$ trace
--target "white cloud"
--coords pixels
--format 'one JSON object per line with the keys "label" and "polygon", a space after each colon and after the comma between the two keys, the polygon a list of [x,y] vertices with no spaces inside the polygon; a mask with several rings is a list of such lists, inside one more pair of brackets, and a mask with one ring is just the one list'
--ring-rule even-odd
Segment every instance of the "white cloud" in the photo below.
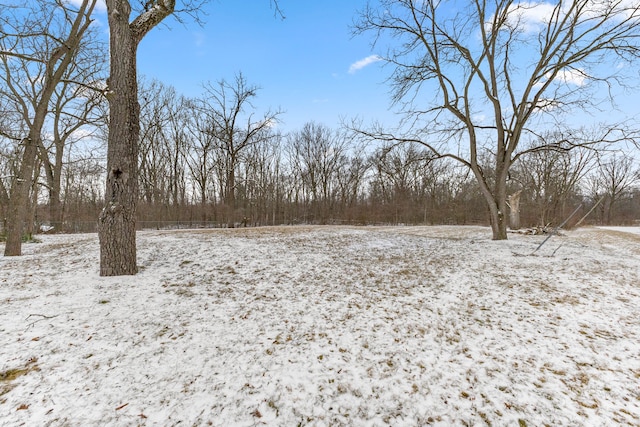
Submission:
{"label": "white cloud", "polygon": [[[525,1],[515,2],[509,6],[508,17],[508,24],[518,28],[526,33],[538,32],[542,26],[548,24],[552,19],[555,20],[559,19],[557,9],[560,8],[560,18],[571,10],[571,13],[576,13],[574,6],[571,2],[563,2],[563,5],[556,2],[540,1]],[[595,17],[609,15],[611,19],[628,19],[632,14],[637,15],[637,0],[619,0],[614,4],[605,1],[595,0],[589,0],[584,7],[580,8],[581,21]],[[487,30],[490,31],[491,25],[491,21],[487,21]]]}
{"label": "white cloud", "polygon": [[577,86],[582,86],[586,84],[587,76],[582,70],[576,69],[564,69],[559,72],[555,80],[561,82],[566,83],[573,84]]}
{"label": "white cloud", "polygon": [[475,113],[472,117],[473,122],[478,123],[483,123],[485,122],[487,118],[486,114],[480,113],[476,114]]}
{"label": "white cloud", "polygon": [[[95,7],[94,11],[106,11],[106,7],[105,0],[98,0]],[[84,0],[65,0],[65,2],[74,6],[78,7],[82,5],[83,1]]]}
{"label": "white cloud", "polygon": [[[589,77],[587,73],[580,69],[564,69],[559,71],[553,80],[558,83],[571,84],[577,86],[583,86],[587,84]],[[535,90],[539,90],[552,76],[550,72],[545,75],[545,80],[540,81],[534,85]]]}
{"label": "white cloud", "polygon": [[536,106],[539,110],[546,112],[548,112],[556,109],[561,107],[562,103],[556,100],[550,99],[539,99]]}
{"label": "white cloud", "polygon": [[349,70],[348,69],[349,74],[353,74],[359,70],[369,65],[382,60],[382,59],[383,58],[378,55],[371,55],[367,57],[357,61],[350,65]]}
{"label": "white cloud", "polygon": [[[544,2],[534,2],[525,1],[512,4],[509,8],[508,13],[508,24],[513,27],[519,27],[523,32],[529,33],[537,31],[540,26],[550,20],[557,5]],[[487,31],[491,30],[491,20],[486,23]]]}

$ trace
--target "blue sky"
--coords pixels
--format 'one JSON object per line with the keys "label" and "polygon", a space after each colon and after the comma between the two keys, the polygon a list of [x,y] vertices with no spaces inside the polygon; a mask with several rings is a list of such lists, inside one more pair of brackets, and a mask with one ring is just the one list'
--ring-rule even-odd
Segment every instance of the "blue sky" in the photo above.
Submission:
{"label": "blue sky", "polygon": [[[284,110],[279,127],[283,132],[299,130],[307,121],[315,121],[337,129],[341,119],[361,118],[366,124],[377,120],[391,128],[397,125],[401,117],[393,112],[390,105],[389,86],[385,81],[393,69],[376,60],[377,51],[371,47],[372,34],[353,37],[350,27],[361,9],[366,5],[367,0],[278,0],[286,19],[278,18],[269,0],[210,0],[203,11],[204,26],[199,26],[186,17],[184,25],[172,17],[150,32],[140,44],[138,55],[139,74],[171,85],[186,96],[195,97],[203,94],[202,83],[223,80],[232,81],[237,73],[242,72],[248,83],[261,88],[254,103],[258,115],[270,108]],[[636,94],[613,87],[620,110],[613,112],[605,105],[602,111],[573,114],[563,118],[580,125],[615,119],[611,116],[629,117],[638,116],[638,105],[635,101]],[[526,9],[532,26],[544,18],[545,6],[552,7],[543,2],[541,7]],[[577,86],[582,83],[573,80],[574,75],[566,74],[563,79]]]}
{"label": "blue sky", "polygon": [[184,26],[170,17],[167,25],[153,29],[141,43],[138,53],[138,74],[158,79],[175,87],[181,93],[188,96],[199,96],[202,92],[202,82],[216,82],[221,79],[232,81],[236,73],[242,72],[249,83],[261,87],[255,104],[260,113],[269,108],[283,110],[281,130],[286,131],[298,130],[305,123],[311,120],[337,128],[341,117],[350,118],[359,117],[368,122],[372,119],[394,124],[398,118],[389,111],[390,100],[385,82],[389,70],[382,67],[382,62],[372,60],[371,38],[364,36],[352,37],[350,26],[359,10],[367,1],[324,0],[320,1],[292,0],[279,0],[280,6],[286,16],[285,20],[275,17],[269,0],[221,0],[210,2],[206,8],[205,25],[201,27],[189,21]]}

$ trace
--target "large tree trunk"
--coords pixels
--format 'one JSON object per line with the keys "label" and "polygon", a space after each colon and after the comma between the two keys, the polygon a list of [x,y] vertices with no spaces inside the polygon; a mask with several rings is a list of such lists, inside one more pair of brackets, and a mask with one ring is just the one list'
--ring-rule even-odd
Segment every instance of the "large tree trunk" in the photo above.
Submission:
{"label": "large tree trunk", "polygon": [[479,168],[475,162],[470,166],[476,178],[489,209],[490,224],[492,229],[492,240],[507,240],[507,218],[505,214],[507,207],[506,180],[506,171],[504,163],[495,169],[503,173],[496,173],[496,181],[492,189],[489,188],[486,177],[484,175],[481,168]]}
{"label": "large tree trunk", "polygon": [[137,43],[132,34],[129,23],[130,7],[128,1],[116,1],[107,2],[110,28],[110,75],[108,91],[110,114],[108,145],[105,205],[99,217],[100,263],[100,276],[132,275],[137,273],[135,229],[136,204],[138,195],[137,168],[139,129],[139,106],[137,97],[136,55]]}
{"label": "large tree trunk", "polygon": [[499,200],[493,199],[490,201],[488,201],[489,206],[490,218],[490,223],[492,230],[492,240],[507,240],[507,220],[504,213],[506,206],[506,200],[501,201]]}
{"label": "large tree trunk", "polygon": [[60,198],[59,186],[58,189],[51,189],[49,195],[49,220],[50,224],[53,228],[53,232],[58,233],[63,232],[63,211],[62,204]]}
{"label": "large tree trunk", "polygon": [[108,81],[107,96],[110,108],[110,115],[107,160],[107,175],[105,197],[105,206],[99,217],[98,226],[100,245],[100,276],[132,275],[137,273],[136,244],[136,207],[138,196],[138,148],[140,131],[136,57],[138,44],[149,31],[175,10],[175,0],[153,0],[147,3],[151,6],[133,21],[129,22],[131,7],[128,0],[106,0],[110,33],[110,77]]}

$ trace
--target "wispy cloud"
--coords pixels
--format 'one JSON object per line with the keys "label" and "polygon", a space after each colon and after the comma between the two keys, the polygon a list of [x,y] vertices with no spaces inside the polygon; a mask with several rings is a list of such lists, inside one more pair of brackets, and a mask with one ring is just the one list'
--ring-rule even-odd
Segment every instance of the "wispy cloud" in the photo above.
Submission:
{"label": "wispy cloud", "polygon": [[[583,86],[589,83],[589,76],[584,70],[575,68],[577,69],[566,69],[560,70],[554,78],[554,82],[566,84],[568,85]],[[552,74],[548,72],[545,76],[545,80],[540,81],[533,86],[537,90],[541,88],[548,80],[552,78]]]}
{"label": "wispy cloud", "polygon": [[201,47],[205,46],[207,38],[205,33],[201,31],[194,31],[193,33],[192,31],[193,40],[196,47]]}
{"label": "wispy cloud", "polygon": [[[508,25],[515,28],[518,28],[526,33],[533,33],[538,31],[552,21],[560,21],[564,15],[576,13],[575,3],[569,2],[563,2],[559,3],[555,1],[541,0],[525,0],[523,1],[517,1],[510,4],[507,11],[508,17]],[[584,22],[595,17],[600,17],[609,16],[611,20],[618,20],[630,18],[632,14],[637,13],[637,0],[619,0],[613,3],[608,1],[602,1],[590,0],[578,9],[581,17],[579,21]],[[490,30],[492,19],[487,22],[487,29]]]}
{"label": "wispy cloud", "polygon": [[552,18],[556,5],[545,2],[531,2],[523,1],[512,5],[509,9],[509,16],[511,25],[520,27],[524,31],[528,33],[535,32]]}
{"label": "wispy cloud", "polygon": [[[95,10],[103,12],[106,11],[106,5],[104,0],[98,0],[96,4]],[[83,0],[66,0],[63,2],[73,5],[77,7],[81,6],[83,2]]]}
{"label": "wispy cloud", "polygon": [[557,80],[562,82],[567,83],[573,84],[577,86],[584,86],[587,82],[587,74],[583,71],[579,69],[566,69],[561,71],[558,75]]}
{"label": "wispy cloud", "polygon": [[348,69],[349,74],[353,74],[357,72],[359,70],[369,65],[382,60],[382,59],[383,58],[378,55],[371,55],[367,57],[357,61],[350,65],[349,70]]}

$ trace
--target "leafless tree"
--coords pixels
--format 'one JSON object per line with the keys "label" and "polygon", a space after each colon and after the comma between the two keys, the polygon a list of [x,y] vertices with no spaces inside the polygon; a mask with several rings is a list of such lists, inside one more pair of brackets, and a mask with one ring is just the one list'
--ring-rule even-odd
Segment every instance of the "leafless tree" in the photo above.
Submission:
{"label": "leafless tree", "polygon": [[290,134],[288,139],[289,153],[290,151],[289,161],[304,187],[304,192],[308,195],[313,222],[326,223],[334,213],[336,198],[339,188],[337,175],[340,170],[340,164],[348,150],[348,141],[345,136],[324,125],[313,122],[307,122],[300,131]]}
{"label": "leafless tree", "polygon": [[424,217],[428,198],[426,189],[436,184],[427,181],[436,178],[429,169],[434,159],[432,153],[417,143],[407,143],[400,146],[389,148],[385,147],[380,149],[372,156],[371,161],[374,172],[373,189],[378,195],[383,209],[388,210],[387,218],[393,218],[394,223],[410,223],[418,221]]}
{"label": "leafless tree", "polygon": [[142,211],[138,211],[139,221],[179,220],[187,197],[186,183],[187,133],[192,121],[189,116],[188,103],[184,97],[178,94],[174,87],[166,85],[156,80],[149,82],[141,80],[140,87],[140,97],[142,101],[140,115],[139,172],[139,183],[141,190]]}
{"label": "leafless tree", "polygon": [[188,143],[189,146],[186,152],[187,162],[187,167],[196,192],[199,197],[201,221],[205,225],[209,219],[207,208],[208,203],[216,201],[215,192],[215,166],[217,153],[215,149],[217,141],[215,135],[210,132],[208,127],[205,113],[198,108],[195,102],[191,101],[187,105],[189,113],[190,119],[186,129],[189,134]]}
{"label": "leafless tree", "polygon": [[110,73],[106,94],[110,107],[105,206],[99,218],[100,260],[100,275],[107,276],[135,274],[137,270],[135,223],[138,188],[138,144],[140,131],[136,57],[138,45],[149,31],[175,11],[175,0],[151,0],[146,7],[131,21],[132,8],[129,0],[106,0],[110,35]]}
{"label": "leafless tree", "polygon": [[512,181],[518,184],[516,188],[522,191],[522,201],[527,211],[523,217],[528,218],[536,218],[535,223],[528,223],[528,225],[537,225],[543,227],[551,223],[559,224],[576,206],[566,206],[569,202],[577,200],[581,182],[593,167],[597,152],[588,148],[578,148],[570,151],[560,150],[533,151],[522,157],[514,166],[511,176]]}
{"label": "leafless tree", "polygon": [[204,93],[202,98],[198,100],[198,105],[205,118],[208,132],[213,138],[218,155],[218,172],[221,185],[222,198],[228,210],[228,224],[232,227],[238,218],[235,217],[237,184],[236,180],[237,170],[244,154],[254,145],[258,144],[271,136],[269,129],[278,123],[282,111],[278,110],[273,111],[269,110],[256,117],[255,107],[252,102],[257,96],[259,88],[249,84],[244,76],[240,72],[232,83],[222,79],[216,84],[208,83],[204,85]]}
{"label": "leafless tree", "polygon": [[[391,78],[394,100],[406,114],[403,132],[390,132],[380,129],[362,130],[369,137],[398,143],[413,141],[423,144],[437,156],[451,158],[468,167],[474,174],[488,207],[494,239],[507,239],[507,181],[512,164],[527,152],[551,149],[570,149],[576,146],[623,140],[628,137],[623,127],[605,125],[600,136],[587,140],[575,140],[567,130],[563,139],[539,139],[539,128],[560,127],[565,117],[563,112],[598,112],[597,89],[624,83],[624,74],[635,67],[616,66],[635,62],[639,55],[638,40],[640,33],[640,4],[623,0],[596,2],[589,0],[561,0],[551,3],[536,3],[512,0],[442,2],[437,0],[380,0],[364,9],[355,27],[355,33],[372,32],[378,45],[388,41],[394,43],[383,58],[394,69]],[[488,171],[479,161],[483,149],[491,153],[492,161]],[[522,149],[521,141],[538,140],[541,145]],[[602,67],[603,63],[615,64],[610,67]]]}
{"label": "leafless tree", "polygon": [[10,200],[7,218],[7,237],[4,256],[21,255],[22,234],[25,221],[28,216],[29,196],[36,168],[38,149],[42,144],[42,130],[49,111],[49,104],[53,94],[77,56],[81,41],[91,25],[91,16],[97,0],[84,0],[76,7],[61,1],[38,0],[26,6],[13,6],[3,18],[0,39],[0,61],[2,81],[2,90],[0,96],[10,99],[11,107],[17,112],[24,126],[20,134],[12,135],[19,145],[19,168],[12,178],[9,193]]}
{"label": "leafless tree", "polygon": [[611,225],[614,221],[616,208],[621,201],[631,196],[633,187],[640,182],[640,170],[632,156],[618,152],[614,152],[606,155],[599,161],[599,166],[595,173],[590,177],[592,192],[595,200],[603,199],[602,208],[602,222],[607,225]]}
{"label": "leafless tree", "polygon": [[243,218],[244,223],[261,224],[275,224],[283,205],[283,190],[281,181],[282,141],[282,135],[272,129],[265,129],[269,134],[262,138],[260,143],[252,146],[245,154],[242,164],[241,173],[243,177],[241,187],[244,207]]}
{"label": "leafless tree", "polygon": [[105,45],[97,41],[92,35],[86,34],[83,38],[76,60],[69,67],[65,76],[57,87],[52,98],[51,122],[47,127],[49,136],[43,138],[39,148],[40,158],[44,169],[45,185],[48,191],[49,205],[49,221],[54,230],[63,231],[63,212],[61,200],[62,181],[65,164],[65,155],[77,142],[99,139],[99,128],[106,126],[105,99],[98,89],[104,80],[104,58],[107,50]]}
{"label": "leafless tree", "polygon": [[352,142],[347,153],[343,154],[337,165],[336,179],[338,190],[339,213],[344,220],[348,222],[364,222],[363,211],[358,207],[365,199],[365,184],[370,168],[370,164],[367,159],[367,145],[353,141]]}

